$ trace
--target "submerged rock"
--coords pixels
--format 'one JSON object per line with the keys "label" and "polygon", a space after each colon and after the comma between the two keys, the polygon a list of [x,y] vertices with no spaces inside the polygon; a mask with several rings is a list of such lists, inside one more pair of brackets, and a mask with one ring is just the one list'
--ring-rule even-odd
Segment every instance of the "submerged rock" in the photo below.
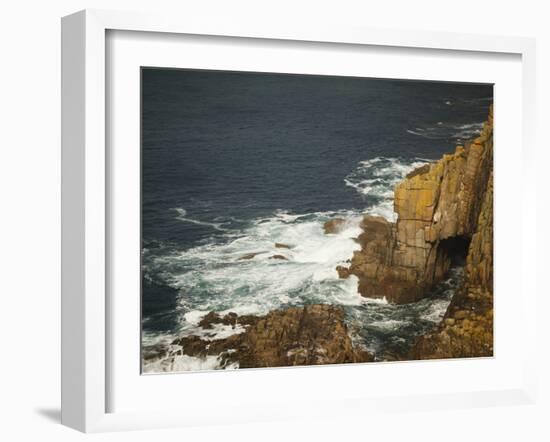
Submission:
{"label": "submerged rock", "polygon": [[338,233],[343,230],[345,224],[345,220],[341,218],[336,218],[325,222],[323,227],[324,229],[325,234],[333,234]]}
{"label": "submerged rock", "polygon": [[272,255],[270,258],[270,259],[287,260],[289,259],[283,255],[277,254],[276,255]]}
{"label": "submerged rock", "polygon": [[[365,216],[362,222],[363,232],[358,239],[362,249],[354,254],[348,271],[359,278],[359,292],[366,297],[384,297],[391,303],[404,303],[415,302],[426,296],[431,288],[445,277],[453,259],[466,258],[476,249],[480,259],[468,258],[467,270],[478,279],[488,283],[492,278],[492,260],[487,259],[492,252],[492,235],[489,240],[487,231],[479,231],[478,225],[492,215],[492,208],[483,210],[483,203],[492,179],[493,157],[493,122],[491,108],[489,117],[479,137],[464,146],[458,146],[453,154],[444,155],[442,159],[413,171],[395,188],[394,209],[397,214],[397,223],[391,223],[380,217]],[[339,269],[340,276],[346,274]]]}
{"label": "submerged rock", "polygon": [[[237,363],[240,368],[330,364],[374,361],[373,356],[366,351],[354,348],[346,326],[342,307],[320,304],[302,307],[295,307],[273,311],[264,316],[238,316],[232,313],[231,320],[235,318],[235,324],[246,328],[245,332],[216,340],[206,340],[196,336],[187,336],[175,340],[173,344],[181,347],[182,354],[199,357],[218,355],[222,366]],[[215,313],[210,313],[203,320],[208,318],[206,325],[228,321],[227,315],[223,317]]]}
{"label": "submerged rock", "polygon": [[249,260],[260,254],[265,253],[265,252],[261,251],[263,252],[256,252],[248,253],[238,258],[238,260]]}
{"label": "submerged rock", "polygon": [[290,248],[292,247],[286,244],[280,243],[279,243],[275,243],[275,247],[278,248],[292,249]]}
{"label": "submerged rock", "polygon": [[231,312],[222,317],[217,313],[211,312],[204,316],[198,324],[200,327],[208,329],[213,327],[214,324],[219,324],[235,326],[237,321],[237,317],[238,317],[236,313]]}
{"label": "submerged rock", "polygon": [[344,279],[345,279],[349,277],[351,273],[350,273],[349,269],[343,266],[338,266],[337,265],[336,270],[339,276],[339,278]]}

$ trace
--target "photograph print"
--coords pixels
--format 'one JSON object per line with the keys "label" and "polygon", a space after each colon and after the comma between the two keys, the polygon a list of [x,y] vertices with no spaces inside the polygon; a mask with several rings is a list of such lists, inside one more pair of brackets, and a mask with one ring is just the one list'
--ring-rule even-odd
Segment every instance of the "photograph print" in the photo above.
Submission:
{"label": "photograph print", "polygon": [[142,374],[436,359],[489,357],[493,356],[493,84],[487,84],[268,73],[152,68],[141,68],[141,362]]}

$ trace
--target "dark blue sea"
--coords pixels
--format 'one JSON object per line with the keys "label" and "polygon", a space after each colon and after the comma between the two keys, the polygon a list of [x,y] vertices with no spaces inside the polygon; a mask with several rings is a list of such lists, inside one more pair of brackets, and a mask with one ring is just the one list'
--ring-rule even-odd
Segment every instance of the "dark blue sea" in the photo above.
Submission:
{"label": "dark blue sea", "polygon": [[[354,277],[340,281],[334,268],[348,260],[359,247],[353,239],[360,233],[359,222],[363,213],[377,214],[393,220],[393,188],[409,171],[454,150],[457,145],[477,135],[492,103],[493,85],[212,71],[142,69],[142,341],[144,348],[170,342],[176,336],[195,333],[206,339],[217,339],[240,331],[223,326],[212,330],[201,330],[197,323],[208,311],[264,314],[273,309],[310,303],[328,303],[344,305],[349,329],[355,344],[369,349],[380,361],[406,352],[415,337],[438,324],[460,279],[462,270],[455,267],[446,281],[436,288],[429,298],[414,304],[398,306],[360,297]],[[178,371],[217,367],[215,356],[205,361],[183,356],[177,363],[156,362],[144,371]],[[347,227],[339,234],[325,235],[322,223],[334,217],[345,218]],[[250,259],[238,259],[248,254],[256,254]],[[283,255],[286,259],[273,259],[272,255]],[[277,242],[290,248],[275,247]]]}

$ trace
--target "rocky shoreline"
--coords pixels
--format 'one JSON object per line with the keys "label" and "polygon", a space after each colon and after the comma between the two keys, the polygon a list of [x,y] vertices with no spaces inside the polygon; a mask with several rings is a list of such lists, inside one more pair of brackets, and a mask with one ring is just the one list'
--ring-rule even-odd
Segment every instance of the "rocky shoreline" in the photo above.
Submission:
{"label": "rocky shoreline", "polygon": [[[416,302],[429,295],[434,285],[446,278],[452,265],[464,265],[464,281],[454,295],[441,323],[431,332],[416,339],[409,352],[402,360],[493,356],[493,111],[491,106],[488,118],[479,136],[436,162],[422,166],[409,174],[395,189],[394,208],[397,218],[395,223],[379,217],[365,215],[361,223],[362,232],[356,240],[362,248],[353,254],[347,267],[340,266],[336,268],[340,278],[358,277],[358,292],[364,297],[385,298],[389,303],[402,304]],[[169,372],[178,357],[215,358],[218,368],[245,368],[371,362],[375,357],[363,349],[354,347],[345,322],[344,308],[336,305],[315,304],[272,311],[263,316],[209,313],[197,324],[205,330],[221,326],[230,327],[233,332],[221,339],[209,339],[199,335],[178,336],[169,346],[144,353],[144,366],[163,360]],[[334,234],[345,225],[345,220],[338,218],[327,222],[323,227],[326,234]],[[249,260],[264,252],[256,252],[241,256],[240,260]],[[276,248],[283,250],[292,246],[276,243]],[[269,258],[287,260],[283,254],[277,254]]]}
{"label": "rocky shoreline", "polygon": [[302,306],[273,311],[264,316],[245,315],[239,316],[233,312],[222,316],[212,312],[203,317],[199,324],[204,330],[220,325],[233,327],[235,333],[224,339],[208,340],[195,335],[185,336],[174,340],[168,349],[156,354],[152,353],[144,358],[145,364],[154,362],[163,356],[167,365],[180,356],[189,356],[204,359],[209,356],[217,357],[218,368],[236,367],[243,368],[277,367],[307,365],[336,364],[374,361],[373,356],[366,351],[354,347],[344,320],[344,309],[340,306],[321,304]]}

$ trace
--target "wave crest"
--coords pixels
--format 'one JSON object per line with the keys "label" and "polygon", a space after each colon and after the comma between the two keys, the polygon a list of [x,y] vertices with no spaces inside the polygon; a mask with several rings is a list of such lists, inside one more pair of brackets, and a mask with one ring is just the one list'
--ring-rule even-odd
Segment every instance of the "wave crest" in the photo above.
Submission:
{"label": "wave crest", "polygon": [[412,135],[434,140],[452,140],[456,142],[460,142],[475,137],[481,133],[483,123],[479,122],[464,124],[445,124],[439,121],[435,126],[419,127],[412,129],[407,129],[406,132]]}
{"label": "wave crest", "polygon": [[345,177],[344,181],[346,185],[353,188],[364,197],[374,198],[374,203],[368,206],[365,211],[369,214],[381,216],[391,221],[395,221],[395,215],[393,209],[393,195],[395,186],[406,177],[406,175],[415,169],[430,162],[428,159],[416,158],[412,160],[406,160],[402,158],[388,157],[377,157],[372,159],[361,161],[358,165],[355,170]]}
{"label": "wave crest", "polygon": [[210,227],[216,230],[224,232],[230,230],[222,227],[222,223],[217,223],[198,220],[187,217],[187,211],[183,208],[170,208],[178,214],[175,218],[181,221],[195,224],[203,226]]}

